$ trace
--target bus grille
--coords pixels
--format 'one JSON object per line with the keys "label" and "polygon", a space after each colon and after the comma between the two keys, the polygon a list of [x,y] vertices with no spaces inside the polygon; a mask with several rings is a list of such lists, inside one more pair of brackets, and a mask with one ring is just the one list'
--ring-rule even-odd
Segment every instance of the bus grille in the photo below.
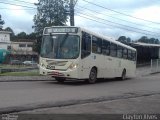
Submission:
{"label": "bus grille", "polygon": [[68,61],[51,61],[47,60],[46,62],[47,62],[49,66],[65,66],[66,65]]}

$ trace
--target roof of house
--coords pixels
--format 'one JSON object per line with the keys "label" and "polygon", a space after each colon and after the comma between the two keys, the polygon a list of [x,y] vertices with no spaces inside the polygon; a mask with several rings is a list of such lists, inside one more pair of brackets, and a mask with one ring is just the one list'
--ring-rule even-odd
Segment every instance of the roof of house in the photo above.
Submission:
{"label": "roof of house", "polygon": [[14,42],[35,42],[37,40],[35,39],[18,39],[16,40],[12,41]]}
{"label": "roof of house", "polygon": [[33,42],[23,42],[25,41],[21,42],[12,42],[11,40],[11,44],[33,44]]}
{"label": "roof of house", "polygon": [[38,53],[33,51],[11,51],[11,55],[38,55]]}
{"label": "roof of house", "polygon": [[7,31],[0,31],[0,33],[11,34],[11,32]]}
{"label": "roof of house", "polygon": [[137,43],[132,43],[133,45],[138,46],[151,47],[160,47],[160,44],[152,44],[148,43],[136,42]]}

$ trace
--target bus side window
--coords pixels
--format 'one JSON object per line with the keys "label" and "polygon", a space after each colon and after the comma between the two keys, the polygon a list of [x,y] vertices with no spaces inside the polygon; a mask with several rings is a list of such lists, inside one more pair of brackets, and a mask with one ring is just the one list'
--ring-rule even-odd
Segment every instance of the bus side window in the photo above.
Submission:
{"label": "bus side window", "polygon": [[91,50],[91,35],[85,32],[82,32],[82,37],[81,50],[81,57],[82,59],[88,56],[89,54],[90,56]]}
{"label": "bus side window", "polygon": [[118,58],[122,58],[123,56],[123,48],[121,46],[117,46],[117,56]]}
{"label": "bus side window", "polygon": [[128,55],[128,51],[125,47],[123,50],[123,58],[126,59],[127,59]]}
{"label": "bus side window", "polygon": [[105,40],[103,40],[102,45],[102,53],[105,55],[110,55],[110,42],[109,42]]}
{"label": "bus side window", "polygon": [[101,54],[102,52],[102,39],[94,36],[92,36],[92,52],[95,53]]}
{"label": "bus side window", "polygon": [[113,43],[111,43],[110,48],[110,55],[113,57],[117,57],[117,45]]}
{"label": "bus side window", "polygon": [[137,52],[133,51],[131,53],[131,60],[135,61],[136,59],[136,53]]}
{"label": "bus side window", "polygon": [[132,54],[131,50],[128,50],[128,59],[131,60],[132,60],[132,55],[130,54]]}

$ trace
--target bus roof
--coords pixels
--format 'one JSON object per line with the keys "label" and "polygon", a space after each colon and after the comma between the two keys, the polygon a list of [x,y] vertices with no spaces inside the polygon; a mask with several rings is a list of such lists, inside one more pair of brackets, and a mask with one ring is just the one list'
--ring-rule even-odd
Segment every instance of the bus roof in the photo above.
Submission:
{"label": "bus roof", "polygon": [[61,28],[65,27],[68,28],[66,27],[71,28],[77,28],[81,31],[83,31],[95,36],[99,37],[106,40],[116,44],[120,46],[124,47],[131,50],[136,51],[136,49],[127,45],[124,44],[120,42],[115,40],[116,39],[110,38],[112,37],[105,36],[101,34],[96,33],[81,27],[71,26],[53,26],[51,27],[45,27],[45,29],[48,28],[52,28],[57,27],[55,28],[60,27]]}

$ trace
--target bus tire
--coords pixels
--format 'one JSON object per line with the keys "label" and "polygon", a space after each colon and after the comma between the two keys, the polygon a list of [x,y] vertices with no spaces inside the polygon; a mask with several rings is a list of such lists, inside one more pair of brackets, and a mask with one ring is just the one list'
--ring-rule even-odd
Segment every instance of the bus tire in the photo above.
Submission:
{"label": "bus tire", "polygon": [[66,78],[55,77],[55,80],[60,83],[64,83],[65,79]]}
{"label": "bus tire", "polygon": [[121,76],[121,80],[125,80],[126,78],[126,69],[123,69],[122,75]]}
{"label": "bus tire", "polygon": [[89,79],[86,81],[90,84],[94,84],[97,80],[97,72],[96,68],[92,68],[90,72]]}

